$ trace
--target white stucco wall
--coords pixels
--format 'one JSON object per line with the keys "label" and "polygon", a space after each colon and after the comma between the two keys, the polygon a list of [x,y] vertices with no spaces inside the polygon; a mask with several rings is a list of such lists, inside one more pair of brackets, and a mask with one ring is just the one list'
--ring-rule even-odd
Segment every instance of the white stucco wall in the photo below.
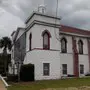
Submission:
{"label": "white stucco wall", "polygon": [[60,24],[60,19],[53,19],[55,18],[46,17],[42,15],[36,15],[36,13],[26,25],[27,28],[34,20],[45,22],[55,24]]}
{"label": "white stucco wall", "polygon": [[[67,74],[74,75],[74,71],[73,72],[74,68],[73,65],[74,63],[73,63],[73,54],[60,54],[60,63],[61,63],[61,66],[60,66],[62,71],[62,64],[67,64]],[[61,72],[63,72],[61,71]]]}
{"label": "white stucco wall", "polygon": [[[24,63],[25,64],[31,63],[35,65],[35,80],[39,80],[50,79],[57,79],[61,78],[60,69],[60,59],[59,55],[60,57],[59,53],[60,55],[59,51],[55,51],[41,50],[34,50],[32,51],[27,53],[27,57],[26,55]],[[50,75],[48,76],[43,76],[43,63],[50,63]]]}
{"label": "white stucco wall", "polygon": [[72,36],[66,35],[60,35],[60,39],[64,38],[62,37],[66,38],[67,42],[67,53],[61,53],[61,41],[60,44],[60,57],[61,67],[60,65],[61,69],[61,73],[62,71],[62,64],[67,64],[67,74],[73,75],[74,73],[73,72],[74,68],[73,70],[73,63],[74,65],[73,60],[73,56],[72,43]]}
{"label": "white stucco wall", "polygon": [[[79,71],[80,69],[80,64],[84,65],[84,74],[88,73],[89,71],[89,64],[88,55],[79,55]],[[79,74],[81,77],[80,73]]]}
{"label": "white stucco wall", "polygon": [[44,30],[48,30],[49,31],[51,35],[50,42],[50,49],[52,49],[59,50],[60,46],[60,42],[56,39],[56,36],[59,40],[59,29],[57,28],[55,28],[47,26],[38,25],[34,25],[26,34],[26,51],[30,50],[29,49],[29,36],[31,32],[32,34],[32,49],[35,48],[43,48],[43,39],[42,34]]}
{"label": "white stucco wall", "polygon": [[[79,72],[80,70],[80,64],[84,65],[84,74],[88,73],[89,71],[89,62],[88,49],[88,45],[87,38],[80,37],[76,37],[77,47],[78,52],[79,51],[78,46],[78,41],[81,40],[83,41],[83,54],[81,56],[79,53]],[[81,77],[80,73],[79,74]]]}
{"label": "white stucco wall", "polygon": [[[61,60],[61,64],[67,64],[68,71],[67,69],[68,74],[73,74],[73,63],[74,65],[73,61],[73,57],[72,44],[72,36],[66,35],[61,35],[61,37],[59,38],[65,37],[67,40],[67,53],[66,54],[62,54],[61,52],[61,56],[59,57],[61,57],[60,62]],[[88,49],[87,45],[88,47],[87,42],[87,38],[79,37],[75,37],[76,39],[77,49],[79,52],[78,47],[78,41],[81,39],[83,42],[83,53],[81,56],[79,53],[79,72],[80,70],[80,64],[84,65],[84,73],[85,75],[88,71],[89,73],[89,58],[88,53]],[[80,72],[78,73],[80,74]],[[61,67],[62,67],[62,66],[61,65]],[[81,76],[82,75],[80,75],[80,76]]]}

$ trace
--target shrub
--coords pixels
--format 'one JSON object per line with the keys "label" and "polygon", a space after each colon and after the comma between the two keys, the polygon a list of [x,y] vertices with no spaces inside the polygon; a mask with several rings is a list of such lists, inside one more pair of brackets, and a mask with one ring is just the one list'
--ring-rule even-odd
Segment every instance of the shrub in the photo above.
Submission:
{"label": "shrub", "polygon": [[26,65],[22,65],[20,71],[20,80],[23,81],[34,81],[34,65],[32,64],[28,64]]}
{"label": "shrub", "polygon": [[8,74],[7,77],[7,81],[17,82],[18,80],[18,75]]}
{"label": "shrub", "polygon": [[90,76],[90,72],[89,72],[84,75],[86,76]]}
{"label": "shrub", "polygon": [[[8,54],[6,56],[2,54],[0,54],[0,73],[2,76],[6,76],[6,72],[8,72],[8,65],[11,61],[11,56],[12,55]],[[5,69],[5,67],[6,67],[6,68]]]}
{"label": "shrub", "polygon": [[68,77],[75,77],[75,75],[68,74]]}

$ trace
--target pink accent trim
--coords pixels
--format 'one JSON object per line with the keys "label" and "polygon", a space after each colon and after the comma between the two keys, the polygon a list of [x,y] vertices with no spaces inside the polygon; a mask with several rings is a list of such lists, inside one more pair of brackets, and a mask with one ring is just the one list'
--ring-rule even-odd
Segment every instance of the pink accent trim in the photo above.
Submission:
{"label": "pink accent trim", "polygon": [[51,35],[49,31],[48,30],[44,30],[42,33],[42,35],[43,37],[46,32],[49,36],[50,38],[51,36]]}
{"label": "pink accent trim", "polygon": [[[51,49],[47,50],[49,49],[38,48],[35,48],[31,49],[31,51],[36,50],[40,50],[51,51],[61,51],[59,50]],[[29,52],[29,51],[28,50],[28,52]]]}
{"label": "pink accent trim", "polygon": [[[43,39],[43,49],[48,50],[50,49],[50,39],[51,35],[49,31],[47,30],[46,30],[42,33]],[[45,32],[48,36],[48,48],[44,48],[44,38]]]}
{"label": "pink accent trim", "polygon": [[79,29],[74,27],[69,26],[61,25],[61,30],[62,32],[73,33],[83,35],[90,35],[90,31],[88,30]]}
{"label": "pink accent trim", "polygon": [[75,41],[74,37],[72,37],[72,41],[73,49],[73,55],[74,67],[74,73],[75,77],[79,77],[79,66],[78,53],[76,43],[76,39]]}

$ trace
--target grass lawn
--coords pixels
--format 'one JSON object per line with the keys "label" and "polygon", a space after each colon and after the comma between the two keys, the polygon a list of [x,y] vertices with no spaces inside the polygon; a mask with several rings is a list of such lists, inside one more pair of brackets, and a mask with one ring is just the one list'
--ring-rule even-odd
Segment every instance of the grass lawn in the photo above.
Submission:
{"label": "grass lawn", "polygon": [[42,81],[28,82],[13,83],[9,83],[12,85],[7,89],[10,90],[37,90],[51,88],[60,88],[73,87],[87,86],[90,86],[90,78],[77,78],[75,79],[70,79],[56,80]]}

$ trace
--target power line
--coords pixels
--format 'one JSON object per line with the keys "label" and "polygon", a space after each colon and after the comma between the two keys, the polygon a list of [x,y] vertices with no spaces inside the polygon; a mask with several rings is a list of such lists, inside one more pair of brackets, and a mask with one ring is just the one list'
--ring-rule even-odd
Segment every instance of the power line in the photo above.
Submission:
{"label": "power line", "polygon": [[[56,24],[57,20],[56,18],[55,21],[55,26],[54,31],[56,39],[60,42],[60,36],[58,34],[59,38],[57,38],[56,29],[57,22]],[[56,17],[58,17],[58,2],[60,1],[57,0],[56,7]],[[60,77],[62,77],[62,73],[61,64],[60,65]],[[60,54],[61,54],[59,51],[59,56],[60,58]],[[60,45],[59,44],[59,46],[60,46]]]}
{"label": "power line", "polygon": [[[57,39],[56,30],[57,19],[55,19],[55,24],[54,33],[57,40],[60,41],[60,39],[58,37]],[[58,17],[58,2],[60,1],[57,0],[56,3],[56,15],[54,16]]]}

